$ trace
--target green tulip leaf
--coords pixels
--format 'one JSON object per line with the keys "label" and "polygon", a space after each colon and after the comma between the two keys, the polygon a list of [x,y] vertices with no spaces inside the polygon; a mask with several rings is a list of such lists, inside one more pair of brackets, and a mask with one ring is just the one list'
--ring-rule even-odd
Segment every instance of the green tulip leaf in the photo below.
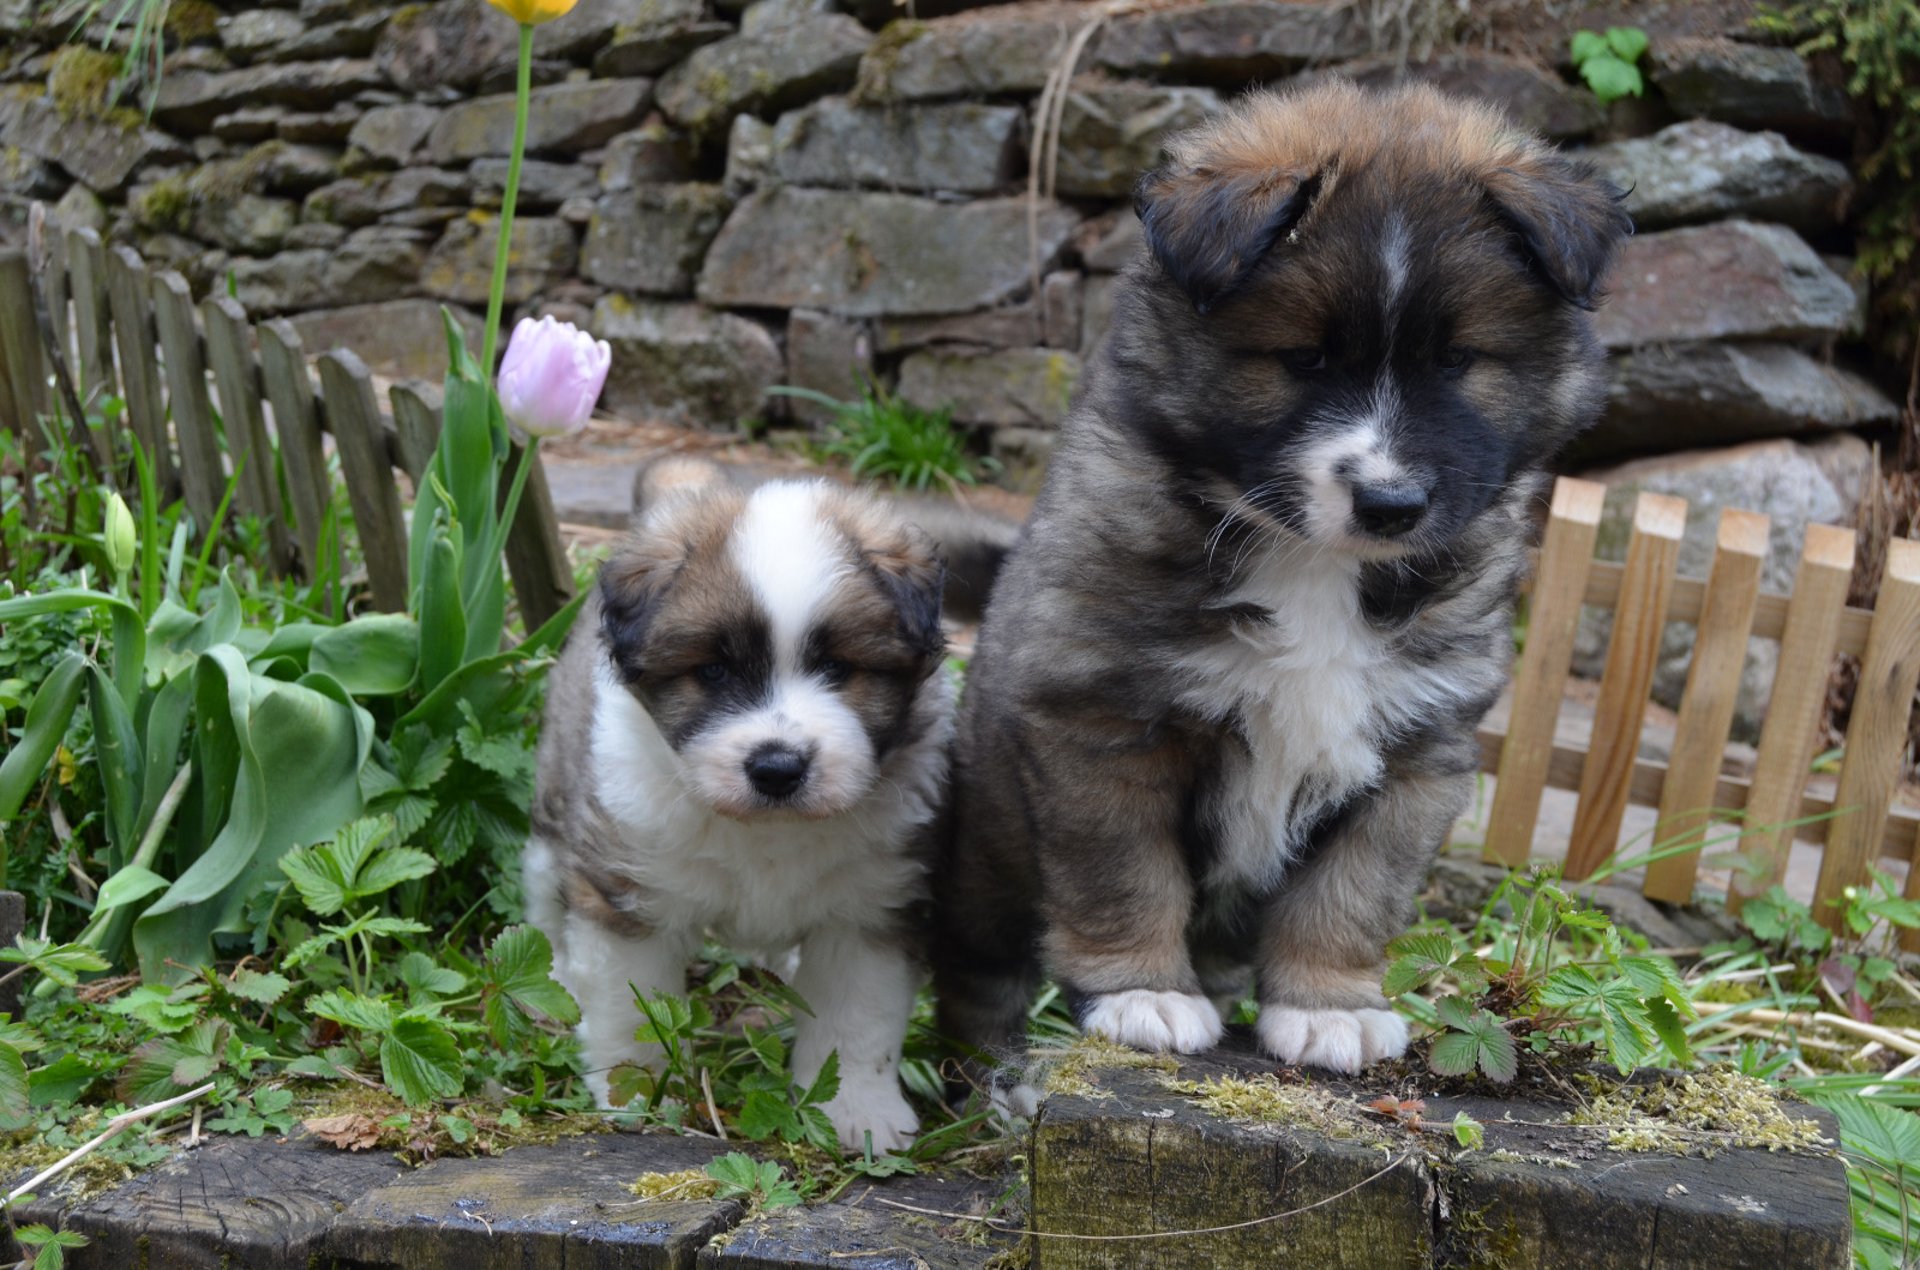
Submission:
{"label": "green tulip leaf", "polygon": [[325,631],[312,639],[307,666],[312,673],[329,675],[353,696],[391,696],[405,692],[415,681],[420,655],[420,629],[413,618],[404,614],[371,614]]}

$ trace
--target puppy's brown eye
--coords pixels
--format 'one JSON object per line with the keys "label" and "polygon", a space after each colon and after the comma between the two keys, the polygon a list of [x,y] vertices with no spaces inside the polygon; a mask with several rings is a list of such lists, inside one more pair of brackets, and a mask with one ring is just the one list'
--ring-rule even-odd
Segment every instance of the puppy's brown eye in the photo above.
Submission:
{"label": "puppy's brown eye", "polygon": [[716,685],[725,682],[729,676],[729,669],[724,663],[716,662],[709,662],[696,667],[695,673],[702,682],[712,685]]}
{"label": "puppy's brown eye", "polygon": [[1471,365],[1475,357],[1474,350],[1459,346],[1449,346],[1440,354],[1436,364],[1441,371],[1451,377],[1460,375]]}
{"label": "puppy's brown eye", "polygon": [[853,667],[845,661],[837,658],[829,658],[820,662],[817,667],[817,673],[829,683],[836,686],[843,683],[851,676]]}
{"label": "puppy's brown eye", "polygon": [[1324,350],[1319,348],[1282,349],[1278,357],[1286,369],[1297,375],[1311,375],[1324,371],[1327,367],[1328,361]]}

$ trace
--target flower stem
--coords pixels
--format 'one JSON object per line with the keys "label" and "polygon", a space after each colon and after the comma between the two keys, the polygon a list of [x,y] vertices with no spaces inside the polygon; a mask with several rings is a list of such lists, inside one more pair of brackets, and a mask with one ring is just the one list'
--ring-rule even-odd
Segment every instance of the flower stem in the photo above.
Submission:
{"label": "flower stem", "polygon": [[523,23],[519,28],[519,46],[513,136],[508,173],[502,205],[483,341],[482,372],[490,383],[495,373],[494,357],[501,321],[512,228],[524,154],[530,102],[532,55],[534,27]]}

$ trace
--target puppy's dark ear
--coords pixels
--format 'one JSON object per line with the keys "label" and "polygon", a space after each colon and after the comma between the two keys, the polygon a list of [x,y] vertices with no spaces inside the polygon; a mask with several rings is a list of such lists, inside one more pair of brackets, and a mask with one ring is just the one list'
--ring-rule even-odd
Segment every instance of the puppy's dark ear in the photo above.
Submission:
{"label": "puppy's dark ear", "polygon": [[628,539],[603,566],[598,582],[601,631],[607,650],[622,678],[632,684],[645,674],[644,652],[648,629],[674,576],[677,559],[657,544],[638,536]]}
{"label": "puppy's dark ear", "polygon": [[1497,210],[1519,235],[1530,262],[1562,297],[1580,308],[1593,309],[1620,241],[1633,232],[1633,222],[1621,204],[1626,194],[1599,176],[1590,165],[1542,152],[1488,174],[1485,184]]}
{"label": "puppy's dark ear", "polygon": [[942,596],[946,571],[944,560],[932,539],[916,527],[904,527],[899,537],[882,548],[867,551],[866,561],[898,613],[901,631],[913,647],[928,659],[929,673],[946,646],[941,624]]}
{"label": "puppy's dark ear", "polygon": [[1227,172],[1203,165],[1172,164],[1144,175],[1135,187],[1134,202],[1150,252],[1202,314],[1240,287],[1273,245],[1295,225],[1311,204],[1320,183],[1318,175],[1298,170],[1267,169]]}

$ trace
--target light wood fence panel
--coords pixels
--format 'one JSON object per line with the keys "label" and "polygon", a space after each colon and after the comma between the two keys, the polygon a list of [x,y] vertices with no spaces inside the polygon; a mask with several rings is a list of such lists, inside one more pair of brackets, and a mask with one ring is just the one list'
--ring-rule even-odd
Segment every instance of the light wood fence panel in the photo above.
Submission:
{"label": "light wood fence panel", "polygon": [[[1655,836],[1662,857],[1648,862],[1643,888],[1648,897],[1675,903],[1690,902],[1697,874],[1700,842],[1704,840],[1741,683],[1762,568],[1767,553],[1770,524],[1765,516],[1728,508],[1720,516],[1715,551],[1678,720],[1668,774],[1658,808]],[[1689,842],[1696,844],[1691,852],[1664,854]]]}
{"label": "light wood fence panel", "polygon": [[1752,867],[1734,871],[1726,903],[1737,914],[1746,898],[1762,893],[1785,878],[1803,786],[1814,755],[1855,555],[1855,534],[1849,530],[1818,524],[1809,525],[1779,646],[1778,667],[1762,729],[1753,779],[1753,795],[1747,802],[1741,850],[1751,856]]}
{"label": "light wood fence panel", "polygon": [[1685,500],[1646,492],[1639,494],[1634,512],[1620,601],[1617,605],[1566,863],[1567,877],[1583,880],[1614,851],[1629,798],[1629,784],[1665,623],[1686,514]]}
{"label": "light wood fence panel", "polygon": [[1485,858],[1514,866],[1526,864],[1539,811],[1586,585],[1605,497],[1605,486],[1569,478],[1560,480],[1554,489],[1534,587],[1529,599],[1527,639],[1517,664],[1506,743],[1499,757],[1495,793],[1484,851]]}

